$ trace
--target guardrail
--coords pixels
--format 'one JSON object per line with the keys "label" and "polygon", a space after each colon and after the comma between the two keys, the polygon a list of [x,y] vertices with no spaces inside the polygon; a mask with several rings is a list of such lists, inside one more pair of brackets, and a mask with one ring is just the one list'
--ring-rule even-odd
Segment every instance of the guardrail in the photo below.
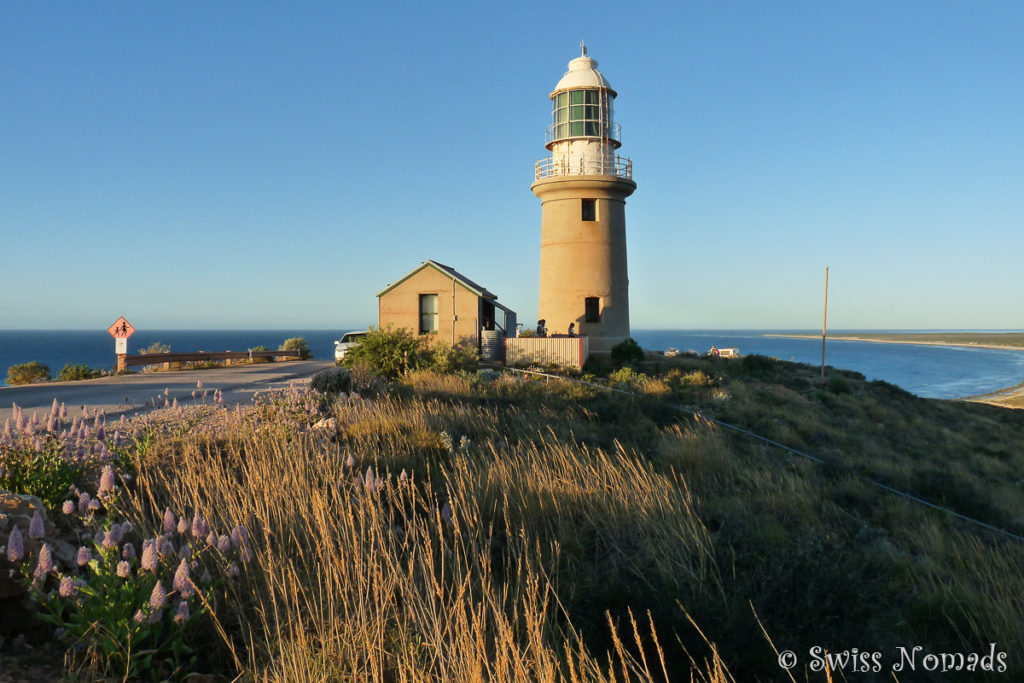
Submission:
{"label": "guardrail", "polygon": [[202,352],[164,353],[129,355],[118,355],[118,372],[128,367],[190,362],[222,361],[266,359],[273,360],[279,358],[298,360],[302,357],[299,350],[275,350],[277,351]]}
{"label": "guardrail", "polygon": [[616,155],[605,159],[586,159],[582,157],[571,160],[563,157],[556,159],[550,156],[537,161],[535,165],[535,178],[538,180],[549,177],[587,175],[606,175],[632,180],[632,163],[630,158]]}

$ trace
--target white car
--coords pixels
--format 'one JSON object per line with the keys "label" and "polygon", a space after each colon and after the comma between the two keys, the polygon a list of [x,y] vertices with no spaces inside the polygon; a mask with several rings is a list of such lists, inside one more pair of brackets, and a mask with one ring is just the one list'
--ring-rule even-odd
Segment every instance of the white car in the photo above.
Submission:
{"label": "white car", "polygon": [[350,349],[368,333],[364,331],[354,331],[345,333],[340,340],[335,341],[335,361],[338,362],[342,361],[349,349]]}

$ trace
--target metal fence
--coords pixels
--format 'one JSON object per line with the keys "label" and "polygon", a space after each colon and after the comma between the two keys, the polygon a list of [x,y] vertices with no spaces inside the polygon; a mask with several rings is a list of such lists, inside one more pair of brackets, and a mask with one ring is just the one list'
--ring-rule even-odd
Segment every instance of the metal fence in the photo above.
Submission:
{"label": "metal fence", "polygon": [[562,157],[556,159],[550,156],[537,161],[535,165],[535,176],[537,180],[548,177],[587,175],[605,175],[628,179],[632,179],[632,163],[630,158],[617,155],[604,159],[587,159],[580,157],[573,159]]}
{"label": "metal fence", "polygon": [[505,339],[505,361],[508,366],[552,365],[581,368],[589,355],[589,338],[585,336],[579,337],[518,337]]}

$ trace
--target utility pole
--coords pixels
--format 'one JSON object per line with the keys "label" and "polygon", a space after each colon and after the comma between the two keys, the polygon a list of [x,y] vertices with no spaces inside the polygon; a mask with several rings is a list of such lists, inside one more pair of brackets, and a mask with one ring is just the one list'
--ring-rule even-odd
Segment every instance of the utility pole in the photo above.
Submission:
{"label": "utility pole", "polygon": [[828,282],[829,268],[826,267],[825,272],[825,283],[824,306],[823,322],[822,343],[821,377],[823,380],[825,376],[825,350],[827,326],[827,310]]}

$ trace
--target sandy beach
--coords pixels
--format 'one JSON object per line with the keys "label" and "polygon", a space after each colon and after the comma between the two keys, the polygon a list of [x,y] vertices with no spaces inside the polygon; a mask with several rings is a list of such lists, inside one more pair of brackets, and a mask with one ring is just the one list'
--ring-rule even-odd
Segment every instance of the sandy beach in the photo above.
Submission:
{"label": "sandy beach", "polygon": [[[896,339],[851,335],[827,335],[827,341],[854,341],[876,343],[914,345],[978,348],[1024,351],[1024,347],[1018,345],[1000,344],[966,341],[936,341],[909,339]],[[765,334],[766,337],[821,340],[821,335],[799,334]]]}
{"label": "sandy beach", "polygon": [[[888,338],[854,335],[827,335],[827,341],[855,341],[875,343],[976,348],[1008,350],[1024,352],[1024,348],[1016,345],[1000,344],[966,340],[961,341],[943,340],[907,339]],[[1024,383],[1018,385],[986,394],[956,399],[1018,409],[1024,409]],[[802,339],[821,339],[820,335],[796,334],[766,334],[767,337],[772,337]]]}
{"label": "sandy beach", "polygon": [[960,400],[982,403],[1004,407],[1018,409],[1024,409],[1024,383],[1014,387],[983,395],[968,397]]}

